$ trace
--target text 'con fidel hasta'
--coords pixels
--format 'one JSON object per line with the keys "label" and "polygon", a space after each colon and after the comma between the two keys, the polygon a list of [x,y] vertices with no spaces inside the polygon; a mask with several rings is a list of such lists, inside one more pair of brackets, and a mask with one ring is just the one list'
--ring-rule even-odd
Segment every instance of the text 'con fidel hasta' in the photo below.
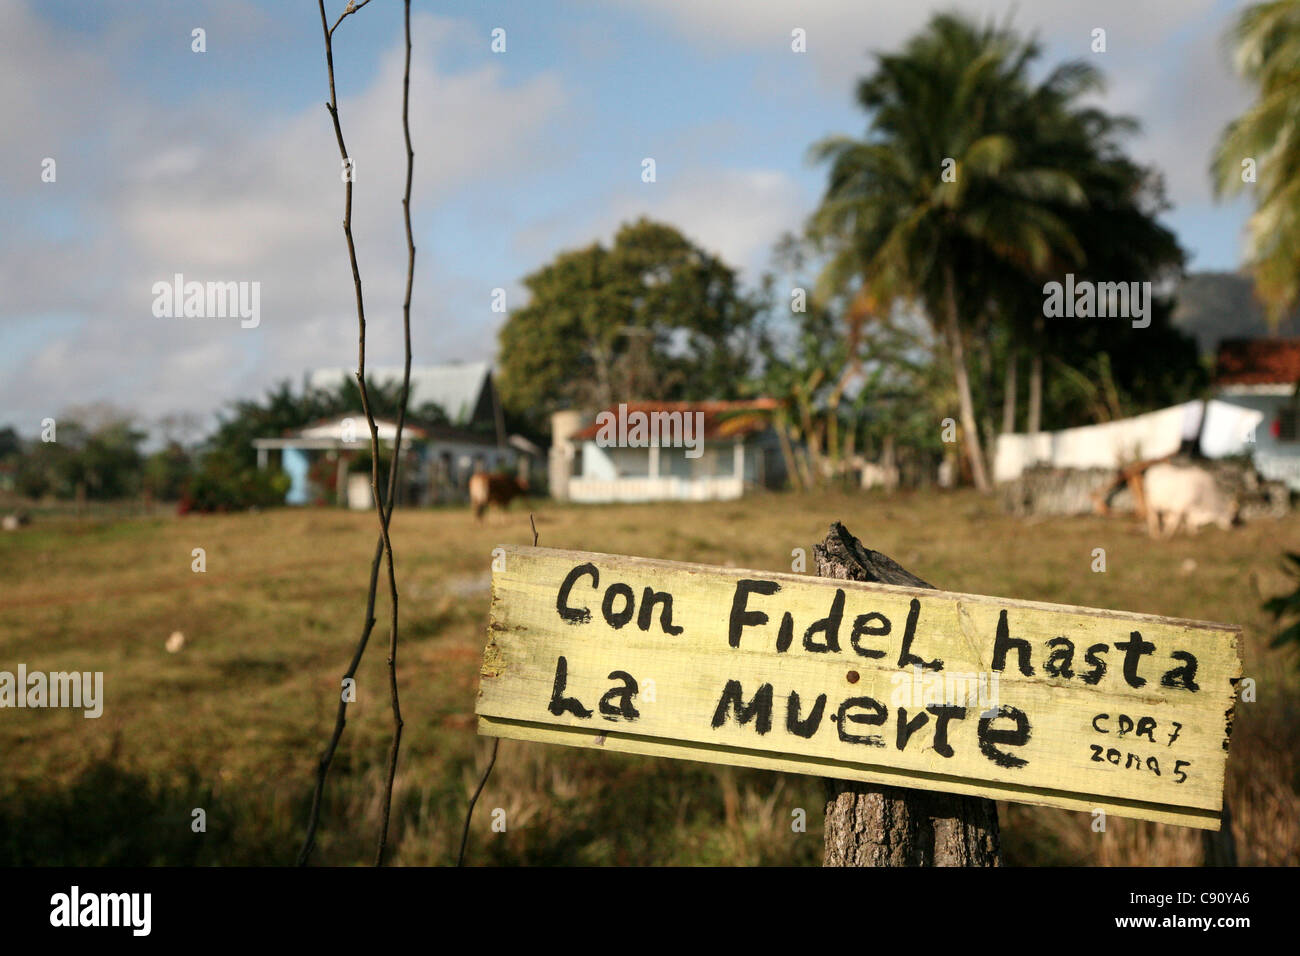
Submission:
{"label": "text 'con fidel hasta'", "polygon": [[[846,607],[846,590],[836,588],[826,614],[799,630],[792,614],[779,608],[781,584],[767,579],[736,580],[726,627],[726,643],[733,649],[763,641],[778,654],[801,653],[889,661],[901,671],[943,671],[944,661],[927,657],[917,635],[923,603],[912,596],[901,629],[881,611]],[[1156,679],[1161,687],[1196,693],[1197,658],[1189,651],[1174,648],[1157,661],[1157,646],[1132,629],[1126,639],[1078,648],[1064,635],[1047,640],[1037,653],[1029,640],[1012,636],[1007,609],[1000,609],[994,636],[991,669],[1000,674],[1009,664],[1021,674],[1099,685],[1108,675],[1137,689]],[[829,719],[840,741],[872,747],[887,747],[883,734],[871,731],[894,721],[893,745],[901,752],[933,720],[930,748],[948,758],[955,753],[949,734],[954,724],[967,724],[967,708],[953,703],[931,704],[911,713],[867,695],[848,696],[827,717],[828,694],[819,693],[808,708],[796,688],[786,696],[784,730],[795,737],[811,739]],[[669,638],[684,634],[687,625],[675,622],[673,594],[645,586],[640,595],[626,582],[611,582],[599,600],[599,615],[615,632],[629,625],[647,633],[654,627]],[[974,738],[980,752],[999,767],[1018,768],[1028,763],[1012,749],[1026,745],[1033,732],[1028,714],[1005,703],[992,712],[979,714]],[[760,683],[749,696],[739,680],[725,679],[710,724],[715,729],[733,722],[764,736],[772,731],[775,689],[772,683]],[[559,618],[572,625],[590,624],[601,582],[599,569],[590,562],[571,568],[558,590],[555,605]],[[614,670],[607,679],[617,682],[598,700],[595,710],[606,720],[635,722],[641,716],[637,708],[638,680],[625,670]],[[567,659],[559,656],[548,711],[553,715],[591,719],[594,710],[566,692],[569,676]],[[869,595],[854,594],[854,601],[871,600]],[[1113,650],[1123,656],[1108,660]]]}

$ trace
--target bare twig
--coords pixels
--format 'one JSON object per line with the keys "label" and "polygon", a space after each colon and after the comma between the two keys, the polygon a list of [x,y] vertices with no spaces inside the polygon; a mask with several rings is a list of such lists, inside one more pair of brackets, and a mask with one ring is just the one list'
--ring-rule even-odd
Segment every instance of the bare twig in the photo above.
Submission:
{"label": "bare twig", "polygon": [[363,0],[359,4],[353,0],[350,1],[347,7],[328,31],[328,36],[332,38],[333,33],[347,16],[356,12],[368,4],[371,0]]}
{"label": "bare twig", "polygon": [[402,434],[408,401],[411,367],[411,334],[410,311],[415,258],[410,206],[414,158],[409,125],[409,88],[411,53],[410,20],[410,0],[404,1],[405,61],[403,83],[402,119],[407,157],[407,170],[404,196],[402,202],[408,250],[408,265],[403,308],[404,343],[404,376],[394,444],[390,463],[387,501],[378,507],[383,514],[381,521],[387,549],[391,607],[390,645],[388,659],[390,694],[394,723],[394,734],[388,759],[381,830],[376,857],[376,866],[382,866],[387,841],[393,789],[403,725],[399,700],[396,665],[398,633],[398,597],[392,551],[387,533],[396,496]]}
{"label": "bare twig", "polygon": [[[496,761],[500,740],[499,736],[493,740],[490,758],[477,787],[469,802],[462,833],[462,838],[457,863],[458,868],[463,866],[468,840],[470,825],[474,809],[492,771]],[[538,536],[533,513],[530,512],[529,517],[533,538],[533,547],[538,545]]]}
{"label": "bare twig", "polygon": [[463,866],[473,811],[491,773],[497,758],[500,738],[494,738],[489,762],[469,803],[464,824],[461,843],[457,863],[458,868]]}
{"label": "bare twig", "polygon": [[[413,160],[407,117],[410,55],[409,4],[406,0],[406,74],[404,78],[403,111],[408,163],[404,207],[408,244],[408,274],[404,306],[405,372],[395,440],[391,456],[386,499],[380,497],[378,485],[379,437],[365,378],[366,323],[361,278],[351,226],[353,176],[345,178],[345,208],[343,226],[354,284],[359,333],[357,378],[361,400],[371,435],[371,488],[381,529],[370,571],[365,625],[344,680],[354,677],[376,621],[374,615],[381,557],[386,559],[391,604],[389,664],[390,689],[395,725],[394,739],[389,756],[382,824],[375,865],[382,863],[387,837],[393,782],[402,727],[396,680],[396,655],[398,612],[398,596],[389,527],[397,488],[396,481],[409,386],[411,360],[409,311],[414,261],[409,205]],[[341,694],[334,730],[319,763],[306,837],[296,862],[305,866],[313,849],[327,775],[346,723],[346,701]],[[318,0],[325,50],[330,96],[328,106],[341,158],[346,163],[349,158],[338,114],[332,51],[332,35],[344,18],[370,2],[351,3],[331,28],[328,24],[323,0]]]}

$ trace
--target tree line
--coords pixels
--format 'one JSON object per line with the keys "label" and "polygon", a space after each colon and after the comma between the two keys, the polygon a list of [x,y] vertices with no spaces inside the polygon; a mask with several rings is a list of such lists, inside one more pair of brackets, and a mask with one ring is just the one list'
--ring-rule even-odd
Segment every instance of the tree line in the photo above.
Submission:
{"label": "tree line", "polygon": [[[1193,341],[1172,325],[1173,295],[1187,255],[1160,218],[1168,208],[1160,172],[1133,159],[1124,146],[1139,124],[1094,104],[1104,78],[1090,62],[1075,60],[1044,68],[1042,45],[1010,28],[940,13],[897,51],[876,54],[855,92],[867,122],[862,136],[832,136],[809,146],[808,155],[827,175],[820,202],[798,232],[781,237],[760,280],[746,287],[736,269],[667,223],[644,219],[624,224],[610,240],[564,251],[522,279],[529,300],[509,314],[498,335],[498,378],[508,425],[545,444],[554,410],[608,407],[620,401],[774,397],[783,400],[772,415],[795,486],[813,486],[850,471],[853,463],[910,450],[930,465],[960,446],[963,476],[982,490],[991,486],[991,456],[998,435],[1104,422],[1203,395],[1209,376]],[[146,494],[211,509],[282,501],[282,478],[257,469],[252,441],[361,408],[355,381],[331,391],[279,383],[260,398],[231,402],[199,443],[170,438],[146,453],[144,432],[125,415],[92,422],[65,415],[54,443],[0,429],[0,481],[22,496],[101,499]],[[1269,317],[1275,323],[1300,300],[1300,0],[1270,0],[1242,11],[1231,30],[1238,70],[1257,92],[1248,110],[1224,130],[1209,164],[1218,193],[1252,192],[1257,207],[1248,224],[1247,266]],[[1047,317],[1044,288],[1068,276],[1078,283],[1152,283],[1151,315],[1142,328],[1122,319]],[[376,416],[395,416],[400,395],[392,382],[368,384]],[[445,423],[441,409],[431,406],[411,411],[416,422]]]}
{"label": "tree line", "polygon": [[[149,432],[128,413],[106,406],[74,409],[45,425],[41,434],[24,437],[11,427],[0,429],[0,477],[14,494],[32,500],[71,500],[104,501],[139,497],[183,503],[185,509],[212,511],[283,504],[289,480],[276,469],[258,469],[253,439],[270,437],[345,414],[359,414],[360,396],[356,380],[346,377],[335,387],[295,387],[287,380],[275,384],[261,397],[234,401],[217,414],[217,424],[205,438],[193,439],[201,424],[173,416],[157,423],[161,446],[147,451]],[[394,419],[400,402],[400,383],[370,380],[366,385],[376,418]],[[408,421],[423,425],[446,425],[449,419],[437,404],[426,403],[408,412]],[[358,453],[349,470],[369,472],[369,450]]]}
{"label": "tree line", "polygon": [[[1089,96],[1104,89],[1103,75],[1089,62],[1075,59],[1041,72],[1042,45],[1007,26],[980,24],[956,14],[938,14],[898,51],[878,54],[855,94],[868,119],[863,136],[834,136],[810,146],[809,157],[827,170],[825,194],[799,234],[784,237],[756,291],[742,288],[735,270],[668,225],[643,219],[623,226],[611,242],[565,252],[524,279],[530,301],[509,316],[498,336],[501,388],[506,407],[541,431],[550,411],[607,406],[622,400],[737,398],[762,393],[785,400],[773,417],[789,447],[801,447],[790,473],[798,484],[834,476],[853,455],[894,441],[936,451],[945,421],[959,438],[965,473],[981,491],[991,487],[991,454],[998,434],[1103,422],[1195,397],[1209,382],[1194,341],[1171,325],[1172,297],[1187,256],[1160,217],[1168,208],[1160,172],[1131,158],[1124,146],[1139,124],[1099,108]],[[1300,265],[1300,0],[1279,0],[1247,9],[1234,28],[1240,70],[1259,88],[1259,101],[1225,132],[1212,161],[1217,188],[1230,194],[1258,171],[1259,190],[1248,255],[1258,291],[1274,318],[1295,305]],[[1068,277],[1081,285],[1151,283],[1150,315],[1140,323],[1086,316],[1047,318],[1045,287]]]}

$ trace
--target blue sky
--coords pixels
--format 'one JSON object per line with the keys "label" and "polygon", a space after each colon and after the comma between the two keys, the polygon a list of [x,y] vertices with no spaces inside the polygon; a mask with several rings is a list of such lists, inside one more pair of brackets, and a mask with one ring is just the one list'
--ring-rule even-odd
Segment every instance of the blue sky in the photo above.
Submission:
{"label": "blue sky", "polygon": [[[0,0],[0,196],[7,227],[0,239],[0,421],[34,434],[41,419],[104,400],[152,421],[175,411],[210,415],[222,403],[316,367],[355,363],[355,323],[342,234],[339,162],[324,104],[327,92],[319,18],[314,2]],[[756,282],[780,233],[798,227],[817,201],[825,173],[805,161],[808,145],[828,133],[861,133],[866,119],[852,103],[853,82],[869,66],[868,50],[894,48],[939,8],[1003,18],[1011,5],[983,0],[938,4],[909,0],[605,0],[601,2],[417,2],[412,86],[417,266],[413,321],[417,363],[492,357],[501,316],[490,309],[493,288],[506,288],[510,307],[523,302],[519,279],[564,248],[610,238],[618,223],[644,213],[673,223]],[[1044,66],[1072,57],[1092,58],[1110,78],[1103,104],[1144,123],[1131,151],[1164,171],[1174,207],[1166,217],[1200,269],[1237,269],[1248,202],[1213,203],[1206,170],[1215,136],[1248,99],[1231,73],[1220,37],[1240,3],[1233,0],[1040,0],[1019,5],[1012,22],[1044,41]],[[400,206],[403,166],[400,135],[401,3],[373,0],[334,35],[341,118],[357,168],[354,221],[371,325],[371,363],[400,359],[399,311],[405,261]],[[157,319],[150,313],[152,283],[179,272],[188,279],[261,281],[262,322],[255,330],[226,319]],[[796,26],[807,32],[807,53],[793,53],[789,35]],[[1108,31],[1104,55],[1089,50],[1095,26]],[[657,183],[639,179],[644,157],[656,159]],[[55,183],[39,179],[46,156],[58,162]],[[506,30],[506,53],[491,52],[491,32]],[[195,27],[206,30],[206,53],[190,50]]]}

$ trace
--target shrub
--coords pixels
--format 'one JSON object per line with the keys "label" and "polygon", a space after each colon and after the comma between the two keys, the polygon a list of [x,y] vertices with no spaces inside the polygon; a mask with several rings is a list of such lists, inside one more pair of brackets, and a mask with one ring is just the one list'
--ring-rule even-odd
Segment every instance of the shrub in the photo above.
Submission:
{"label": "shrub", "polygon": [[1290,623],[1275,635],[1270,646],[1277,648],[1288,644],[1300,646],[1300,553],[1288,552],[1286,556],[1286,572],[1298,581],[1295,591],[1274,597],[1263,603],[1263,609],[1271,614],[1278,623],[1289,618]]}
{"label": "shrub", "polygon": [[253,507],[267,507],[282,504],[291,482],[289,476],[282,472],[246,467],[232,457],[219,452],[206,455],[190,483],[188,493],[182,498],[181,511],[195,510],[203,512],[237,510]]}

